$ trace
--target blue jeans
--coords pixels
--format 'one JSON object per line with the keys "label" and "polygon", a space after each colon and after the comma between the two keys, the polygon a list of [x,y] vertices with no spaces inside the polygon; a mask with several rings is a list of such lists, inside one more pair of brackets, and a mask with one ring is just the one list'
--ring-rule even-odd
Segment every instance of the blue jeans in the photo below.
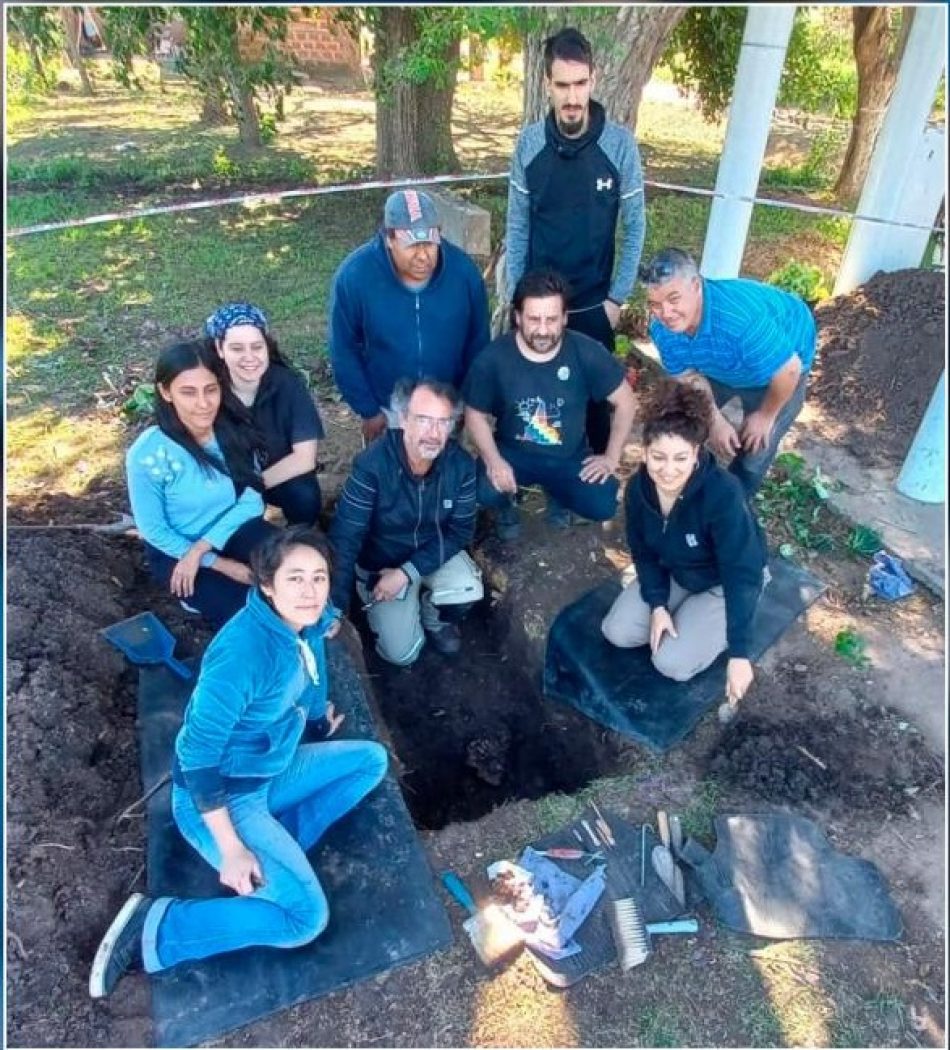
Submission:
{"label": "blue jeans", "polygon": [[[734,457],[728,468],[729,472],[737,476],[750,500],[758,490],[777,453],[780,442],[800,413],[804,403],[809,373],[804,373],[800,377],[795,390],[780,411],[773,426],[768,445],[757,453],[748,454],[742,450]],[[750,388],[734,388],[709,378],[716,405],[720,408],[735,397],[740,398],[744,416],[760,408],[769,386]]]}
{"label": "blue jeans", "polygon": [[[618,480],[614,477],[602,483],[590,483],[582,480],[579,475],[583,460],[590,452],[586,451],[573,458],[558,459],[545,455],[504,446],[499,448],[500,455],[511,465],[519,486],[540,485],[546,493],[564,507],[581,517],[595,521],[605,521],[611,519],[617,511]],[[477,477],[477,501],[480,506],[497,509],[509,505],[513,497],[495,489],[488,478],[483,461],[479,458]]]}
{"label": "blue jeans", "polygon": [[[257,857],[265,880],[252,895],[190,900],[166,897],[154,901],[147,915],[141,940],[146,972],[157,972],[187,960],[201,959],[250,946],[293,947],[309,943],[325,929],[329,914],[326,896],[305,854],[334,822],[358,804],[384,777],[388,762],[387,750],[374,741],[356,740],[304,745],[298,749],[288,770],[249,793],[230,795],[227,802],[230,818],[241,841]],[[222,854],[188,791],[175,784],[172,794],[172,812],[182,836],[218,871]]]}
{"label": "blue jeans", "polygon": [[291,478],[265,491],[264,496],[266,503],[280,508],[289,525],[302,524],[311,526],[316,523],[320,513],[322,503],[321,492],[317,478],[312,472]]}
{"label": "blue jeans", "polygon": [[[186,602],[201,613],[216,630],[245,605],[249,588],[212,568],[200,568],[196,575],[193,593]],[[260,517],[249,520],[237,529],[224,546],[220,553],[248,565],[251,552],[265,539],[279,529]],[[177,560],[145,542],[146,559],[154,579],[167,590]]]}

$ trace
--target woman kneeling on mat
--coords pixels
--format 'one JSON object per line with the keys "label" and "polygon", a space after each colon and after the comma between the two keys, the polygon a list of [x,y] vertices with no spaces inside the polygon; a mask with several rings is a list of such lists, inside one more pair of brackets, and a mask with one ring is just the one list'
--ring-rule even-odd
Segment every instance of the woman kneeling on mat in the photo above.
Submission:
{"label": "woman kneeling on mat", "polygon": [[127,482],[134,521],[145,543],[146,557],[153,576],[179,598],[187,610],[200,612],[218,628],[245,604],[251,577],[248,564],[251,551],[277,528],[263,520],[264,508],[256,466],[255,432],[246,411],[222,387],[222,367],[213,351],[194,341],[172,345],[161,352],[156,365],[156,425],[147,428],[130,447],[126,457]]}
{"label": "woman kneeling on mat", "polygon": [[602,622],[602,632],[610,643],[625,648],[649,644],[657,671],[673,680],[686,681],[710,665],[723,650],[728,650],[726,692],[729,703],[735,705],[750,687],[754,675],[749,657],[753,617],[763,585],[767,553],[766,540],[736,478],[720,467],[705,448],[712,411],[707,394],[685,383],[665,378],[646,394],[642,409],[644,463],[630,479],[625,496],[627,538],[637,578],[622,592]]}
{"label": "woman kneeling on mat", "polygon": [[235,302],[221,306],[207,319],[205,327],[209,340],[224,362],[232,391],[249,410],[265,444],[265,460],[262,475],[266,503],[280,508],[289,524],[315,524],[321,509],[321,494],[316,475],[318,440],[324,437],[323,425],[311,394],[280,352],[276,341],[268,332],[267,319],[261,310],[249,303]]}
{"label": "woman kneeling on mat", "polygon": [[288,948],[308,944],[324,930],[328,917],[328,901],[305,854],[332,824],[359,803],[386,775],[388,752],[375,741],[351,740],[300,745],[306,722],[322,737],[331,736],[342,720],[328,703],[325,640],[339,630],[339,612],[328,603],[329,583],[328,552],[321,535],[305,527],[296,527],[268,538],[252,555],[255,585],[245,606],[215,637],[208,648],[176,742],[172,774],[172,814],[181,833],[237,896],[207,899],[149,898],[134,893],[121,909],[98,948],[90,977],[90,995],[105,997],[127,971],[144,968],[149,973],[253,945]]}

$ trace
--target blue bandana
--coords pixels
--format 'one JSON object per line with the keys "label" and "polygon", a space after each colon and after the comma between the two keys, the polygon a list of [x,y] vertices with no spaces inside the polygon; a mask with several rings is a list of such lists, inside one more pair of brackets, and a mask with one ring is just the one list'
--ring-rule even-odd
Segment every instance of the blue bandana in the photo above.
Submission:
{"label": "blue bandana", "polygon": [[227,331],[234,326],[245,324],[251,325],[266,333],[267,329],[267,319],[263,312],[255,306],[246,302],[232,302],[219,307],[205,322],[205,329],[208,336],[216,340],[222,339]]}

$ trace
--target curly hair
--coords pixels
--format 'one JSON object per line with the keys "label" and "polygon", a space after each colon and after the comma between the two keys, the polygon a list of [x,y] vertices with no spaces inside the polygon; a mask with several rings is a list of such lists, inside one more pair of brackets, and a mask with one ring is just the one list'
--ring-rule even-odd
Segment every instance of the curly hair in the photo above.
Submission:
{"label": "curly hair", "polygon": [[689,382],[664,378],[645,393],[641,406],[642,438],[645,448],[664,435],[679,437],[695,446],[702,446],[708,437],[713,415],[713,406],[707,393]]}

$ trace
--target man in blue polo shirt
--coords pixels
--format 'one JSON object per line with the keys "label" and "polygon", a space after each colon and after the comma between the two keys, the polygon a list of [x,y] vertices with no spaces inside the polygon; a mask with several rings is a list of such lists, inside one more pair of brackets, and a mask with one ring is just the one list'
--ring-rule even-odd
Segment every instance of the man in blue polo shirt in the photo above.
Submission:
{"label": "man in blue polo shirt", "polygon": [[[707,391],[717,407],[708,442],[714,452],[724,458],[733,457],[730,469],[739,479],[750,498],[756,493],[776,454],[779,443],[800,412],[804,401],[808,375],[816,350],[816,326],[809,307],[798,297],[768,284],[746,279],[712,279],[700,277],[695,261],[680,249],[665,248],[646,266],[639,268],[651,316],[649,331],[667,373],[696,383]],[[737,396],[742,403],[743,419],[738,431],[718,409]]]}

